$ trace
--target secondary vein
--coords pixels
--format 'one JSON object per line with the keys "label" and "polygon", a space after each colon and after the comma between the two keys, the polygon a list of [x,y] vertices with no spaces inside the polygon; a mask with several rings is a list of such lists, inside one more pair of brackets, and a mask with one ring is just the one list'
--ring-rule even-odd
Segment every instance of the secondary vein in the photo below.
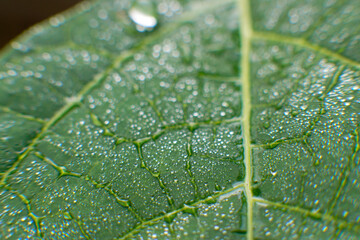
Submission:
{"label": "secondary vein", "polygon": [[272,32],[258,31],[254,31],[252,35],[253,40],[254,39],[264,40],[282,43],[289,44],[297,46],[308,49],[340,61],[348,65],[360,68],[360,63],[334,51],[321,46],[311,42],[303,38],[288,36],[289,35],[284,35]]}

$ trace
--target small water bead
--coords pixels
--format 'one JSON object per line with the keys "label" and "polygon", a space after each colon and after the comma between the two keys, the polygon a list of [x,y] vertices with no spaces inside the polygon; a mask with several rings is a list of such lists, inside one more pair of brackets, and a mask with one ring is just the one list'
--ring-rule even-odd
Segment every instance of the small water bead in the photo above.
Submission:
{"label": "small water bead", "polygon": [[11,45],[11,47],[17,50],[22,51],[24,52],[29,50],[30,49],[26,46],[18,42],[12,42]]}
{"label": "small water bead", "polygon": [[108,17],[108,12],[106,10],[102,9],[101,9],[98,11],[98,15],[99,19],[104,20],[106,20]]}
{"label": "small water bead", "polygon": [[7,73],[9,76],[16,76],[17,74],[17,72],[13,70],[8,70]]}
{"label": "small water bead", "polygon": [[51,26],[55,27],[59,27],[61,25],[65,22],[65,20],[64,16],[60,15],[58,15],[58,16],[50,18],[49,22]]}
{"label": "small water bead", "polygon": [[166,16],[167,17],[171,17],[175,14],[179,13],[181,10],[181,6],[178,1],[171,1],[168,3],[164,2],[159,4],[157,8],[158,13]]}

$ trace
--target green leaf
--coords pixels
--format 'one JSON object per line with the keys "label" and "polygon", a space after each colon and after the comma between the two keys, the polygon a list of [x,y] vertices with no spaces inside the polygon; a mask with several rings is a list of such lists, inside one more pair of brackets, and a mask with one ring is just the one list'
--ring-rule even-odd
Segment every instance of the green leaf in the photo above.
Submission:
{"label": "green leaf", "polygon": [[360,234],[360,154],[359,124],[360,107],[360,1],[300,0],[227,0],[223,1],[151,0],[100,0],[82,4],[31,29],[2,52],[0,59],[0,230],[0,239],[294,239],[357,239]]}

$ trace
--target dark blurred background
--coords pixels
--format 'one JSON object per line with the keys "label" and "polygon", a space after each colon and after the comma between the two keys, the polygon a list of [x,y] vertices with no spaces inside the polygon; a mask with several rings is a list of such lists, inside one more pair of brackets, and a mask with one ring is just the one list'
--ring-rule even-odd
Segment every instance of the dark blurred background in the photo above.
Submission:
{"label": "dark blurred background", "polygon": [[0,0],[0,49],[4,47],[8,42],[17,36],[25,30],[31,26],[55,14],[65,10],[80,2],[82,0]]}

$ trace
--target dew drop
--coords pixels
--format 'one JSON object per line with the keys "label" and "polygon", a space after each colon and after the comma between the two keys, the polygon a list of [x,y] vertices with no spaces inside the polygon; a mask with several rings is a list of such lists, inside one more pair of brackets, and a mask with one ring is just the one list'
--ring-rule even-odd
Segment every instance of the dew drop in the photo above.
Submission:
{"label": "dew drop", "polygon": [[263,127],[266,129],[268,129],[270,127],[270,123],[267,121],[263,123]]}
{"label": "dew drop", "polygon": [[299,111],[293,110],[295,111],[291,111],[291,115],[294,117],[298,115],[299,113]]}
{"label": "dew drop", "polygon": [[73,218],[69,212],[66,212],[63,214],[64,218],[64,219],[69,220],[71,220]]}
{"label": "dew drop", "polygon": [[148,31],[152,31],[157,24],[156,12],[154,4],[151,1],[147,0],[138,0],[131,8],[129,11],[129,16],[131,19],[136,25],[136,29],[140,32]]}

